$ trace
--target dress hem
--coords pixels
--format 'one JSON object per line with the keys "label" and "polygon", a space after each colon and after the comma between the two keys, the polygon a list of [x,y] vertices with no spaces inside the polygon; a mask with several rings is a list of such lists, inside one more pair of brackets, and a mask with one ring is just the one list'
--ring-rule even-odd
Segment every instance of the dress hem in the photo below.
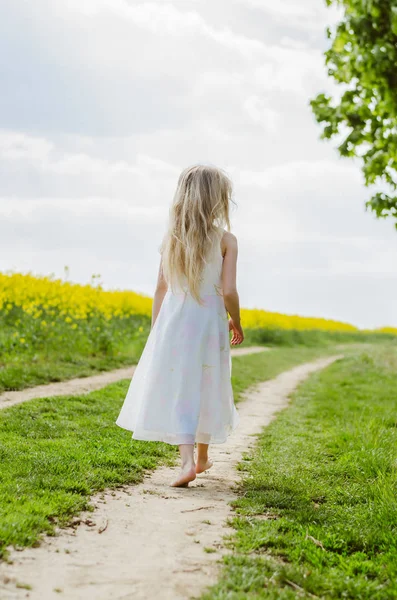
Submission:
{"label": "dress hem", "polygon": [[[176,440],[170,441],[170,435],[164,432],[150,432],[153,436],[144,434],[138,435],[135,434],[133,429],[117,423],[115,424],[122,428],[132,432],[132,439],[139,441],[150,441],[166,443],[170,445],[193,444],[198,443],[213,444],[221,444],[226,443],[230,435],[235,431],[239,424],[240,420],[237,412],[234,424],[231,426],[226,435],[221,438],[217,438],[213,439],[213,434],[201,432],[194,434],[180,434],[182,437]],[[185,441],[189,437],[194,437],[194,441]],[[174,435],[171,436],[174,438],[179,434]]]}

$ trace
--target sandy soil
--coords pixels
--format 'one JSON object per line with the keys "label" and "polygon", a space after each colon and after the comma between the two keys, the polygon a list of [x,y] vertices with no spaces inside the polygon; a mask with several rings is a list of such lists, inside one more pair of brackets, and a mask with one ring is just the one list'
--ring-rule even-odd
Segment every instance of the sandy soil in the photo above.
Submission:
{"label": "sandy soil", "polygon": [[[178,468],[160,468],[147,477],[142,484],[126,487],[121,491],[99,494],[93,498],[94,512],[82,514],[75,522],[75,527],[60,531],[58,536],[45,538],[39,548],[11,552],[12,564],[0,564],[0,597],[4,600],[28,598],[32,600],[47,600],[62,597],[69,600],[159,600],[176,600],[197,597],[205,587],[216,581],[220,556],[227,551],[222,545],[222,537],[232,531],[226,527],[226,520],[232,513],[229,503],[236,497],[235,484],[240,479],[235,467],[244,454],[255,442],[255,437],[287,403],[289,395],[297,385],[311,373],[328,365],[340,357],[330,357],[299,366],[251,389],[239,405],[240,424],[226,444],[211,447],[214,467],[200,476],[186,489],[170,488],[169,484],[175,477]],[[30,585],[31,590],[21,588],[16,585]],[[205,548],[213,549],[213,553],[206,553]]]}
{"label": "sandy soil", "polygon": [[[36,398],[81,394],[87,393],[96,390],[123,379],[130,379],[134,371],[135,367],[131,366],[87,377],[71,379],[66,381],[47,384],[25,389],[20,391],[8,391],[0,395],[0,409],[9,407]],[[231,350],[232,356],[237,356],[261,352],[270,349],[260,346],[253,346],[249,347],[235,348]]]}

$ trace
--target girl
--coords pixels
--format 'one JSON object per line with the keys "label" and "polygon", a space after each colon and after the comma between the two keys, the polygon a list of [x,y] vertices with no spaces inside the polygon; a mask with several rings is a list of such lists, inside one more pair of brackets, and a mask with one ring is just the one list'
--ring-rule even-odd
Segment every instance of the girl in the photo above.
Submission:
{"label": "girl", "polygon": [[[179,446],[182,463],[181,473],[171,485],[185,487],[201,473],[213,466],[207,455],[209,443],[224,443],[238,422],[231,384],[231,362],[228,330],[232,331],[231,345],[241,344],[244,336],[240,321],[239,298],[236,287],[237,241],[234,235],[224,229],[224,224],[230,229],[229,213],[232,185],[227,176],[217,168],[199,165],[185,169],[180,176],[170,213],[169,226],[160,248],[161,257],[153,305],[151,330],[117,421],[117,425],[133,432],[133,439],[159,441]],[[194,443],[197,443],[197,462],[194,458]]]}

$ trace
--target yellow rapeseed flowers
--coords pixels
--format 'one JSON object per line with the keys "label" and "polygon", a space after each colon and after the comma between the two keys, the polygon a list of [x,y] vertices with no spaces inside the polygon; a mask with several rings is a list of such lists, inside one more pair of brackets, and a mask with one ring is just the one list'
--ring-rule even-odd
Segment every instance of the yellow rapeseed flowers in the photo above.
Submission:
{"label": "yellow rapeseed flowers", "polygon": [[349,324],[337,321],[320,318],[316,318],[304,317],[296,315],[289,315],[257,309],[241,309],[241,317],[242,323],[245,328],[255,329],[260,328],[272,329],[305,330],[342,331],[357,331],[357,328]]}
{"label": "yellow rapeseed flowers", "polygon": [[[98,314],[108,320],[115,318],[127,318],[133,315],[151,315],[152,307],[152,298],[129,291],[106,291],[100,286],[74,284],[50,277],[16,273],[8,274],[0,273],[0,311],[10,312],[16,306],[35,319],[41,319],[41,325],[44,329],[52,318],[56,320],[60,319],[76,330],[76,323]],[[243,326],[247,328],[294,329],[302,330],[353,331],[358,330],[353,326],[342,322],[318,318],[312,318],[297,316],[292,316],[256,309],[242,309],[241,313]]]}
{"label": "yellow rapeseed flowers", "polygon": [[397,335],[397,328],[389,327],[384,327],[377,330],[381,333],[390,333],[392,334]]}
{"label": "yellow rapeseed flowers", "polygon": [[[14,307],[18,307],[37,320],[45,313],[47,322],[49,316],[70,323],[86,319],[99,313],[109,320],[115,317],[125,318],[137,314],[151,315],[152,299],[146,296],[127,291],[106,291],[99,287],[69,283],[56,278],[15,273],[11,274],[0,273],[0,311],[10,312]],[[42,319],[43,328],[45,320]]]}

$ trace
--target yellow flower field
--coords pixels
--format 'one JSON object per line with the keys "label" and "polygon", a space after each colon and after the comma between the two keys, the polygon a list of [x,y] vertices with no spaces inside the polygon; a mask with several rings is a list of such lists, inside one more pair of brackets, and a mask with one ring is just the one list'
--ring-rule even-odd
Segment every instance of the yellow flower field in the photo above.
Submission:
{"label": "yellow flower field", "polygon": [[397,328],[389,327],[383,327],[377,330],[377,331],[381,333],[387,333],[395,335],[397,335]]}
{"label": "yellow flower field", "polygon": [[241,309],[241,317],[244,327],[253,329],[262,328],[283,329],[306,330],[341,331],[358,331],[358,329],[352,325],[346,323],[320,318],[303,317],[295,315],[289,315],[257,309]]}
{"label": "yellow flower field", "polygon": [[39,320],[43,314],[62,319],[67,323],[86,319],[94,314],[100,314],[109,320],[114,317],[127,317],[137,314],[150,314],[152,303],[151,298],[129,291],[105,291],[99,286],[73,284],[49,277],[26,274],[8,274],[0,273],[0,310],[7,311],[16,306],[21,308],[27,314]]}
{"label": "yellow flower field", "polygon": [[[42,328],[46,328],[48,318],[62,320],[66,323],[78,326],[78,322],[99,314],[107,320],[117,317],[122,319],[135,315],[145,315],[150,316],[152,308],[152,298],[129,291],[105,291],[99,286],[74,284],[50,277],[14,273],[10,274],[0,273],[0,311],[6,312],[17,306],[35,319],[41,319]],[[319,318],[293,316],[257,309],[242,309],[242,319],[244,327],[254,329],[258,328],[335,331],[345,332],[359,331],[355,326],[346,323]],[[397,334],[397,329],[385,328],[381,332]]]}

